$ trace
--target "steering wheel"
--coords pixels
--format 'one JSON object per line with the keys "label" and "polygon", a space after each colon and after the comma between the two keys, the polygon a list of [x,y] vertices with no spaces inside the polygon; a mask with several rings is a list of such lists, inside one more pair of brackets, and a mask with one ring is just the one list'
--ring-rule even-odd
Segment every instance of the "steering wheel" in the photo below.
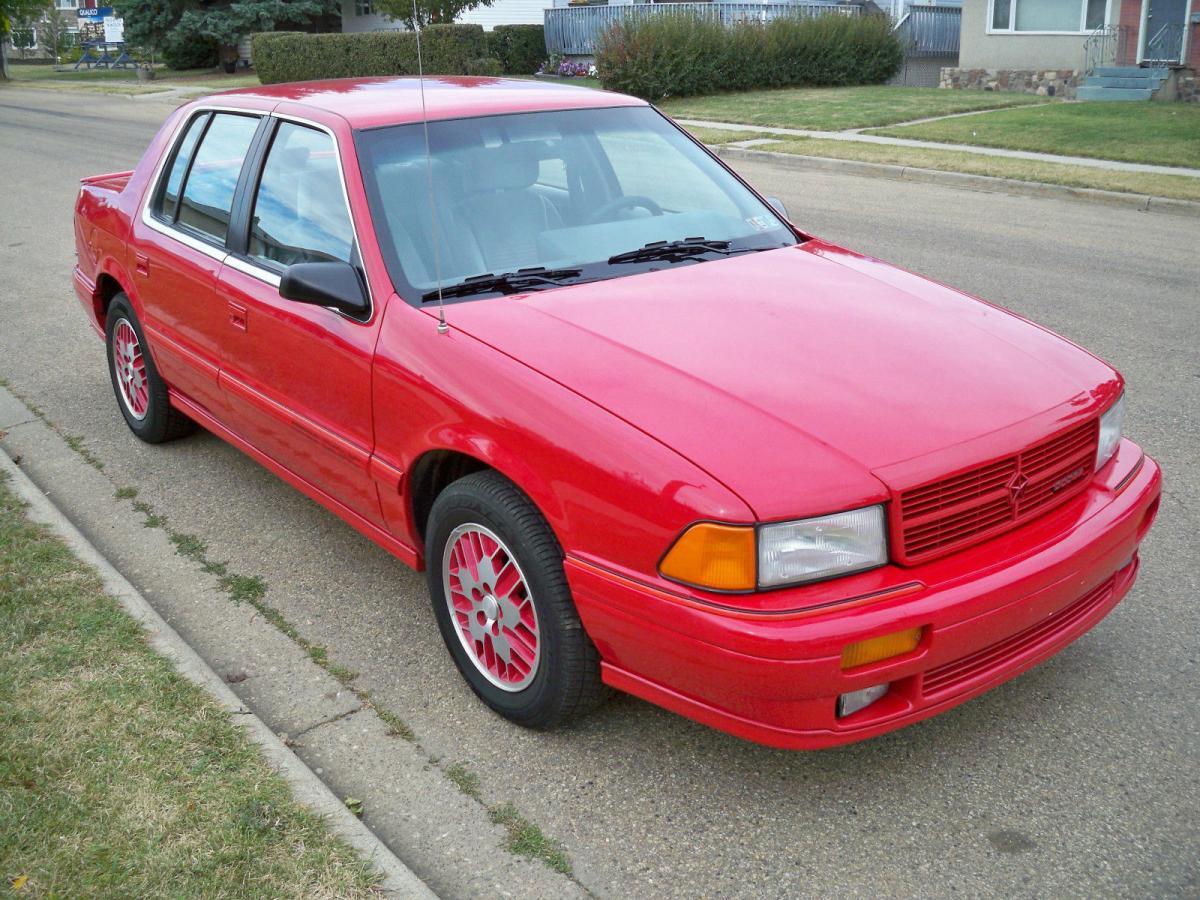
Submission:
{"label": "steering wheel", "polygon": [[643,195],[626,195],[615,199],[606,203],[592,213],[588,218],[586,224],[595,224],[602,221],[607,221],[614,213],[627,208],[635,208],[639,207],[647,210],[654,216],[662,216],[664,212],[660,205],[650,198]]}

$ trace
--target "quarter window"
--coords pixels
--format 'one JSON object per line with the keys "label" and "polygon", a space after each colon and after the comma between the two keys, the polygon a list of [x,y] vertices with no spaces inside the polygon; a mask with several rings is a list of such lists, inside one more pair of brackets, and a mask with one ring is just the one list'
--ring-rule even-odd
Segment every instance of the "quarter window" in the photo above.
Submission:
{"label": "quarter window", "polygon": [[178,216],[178,222],[223,244],[227,235],[233,198],[244,160],[259,123],[259,118],[233,114],[216,114],[206,132],[185,178]]}
{"label": "quarter window", "polygon": [[276,268],[302,262],[351,261],[353,232],[339,173],[336,144],[325,132],[283,121],[278,128],[264,166],[255,201],[250,230],[249,255]]}

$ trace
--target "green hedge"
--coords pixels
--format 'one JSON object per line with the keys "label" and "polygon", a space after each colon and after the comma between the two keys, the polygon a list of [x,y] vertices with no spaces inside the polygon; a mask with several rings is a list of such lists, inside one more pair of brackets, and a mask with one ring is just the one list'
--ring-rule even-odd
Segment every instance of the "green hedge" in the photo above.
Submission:
{"label": "green hedge", "polygon": [[660,15],[629,23],[619,23],[600,36],[595,61],[604,87],[650,100],[758,88],[868,84],[884,82],[901,68],[904,51],[887,18],[879,15],[854,16],[828,15],[812,18],[780,18],[767,23],[744,22],[727,29],[712,17],[681,15]]}
{"label": "green hedge", "polygon": [[[404,31],[387,32],[315,34],[284,32],[257,33],[252,38],[253,63],[261,82],[265,84],[333,78],[417,74],[416,34]],[[489,57],[485,33],[480,25],[434,25],[426,26],[422,31],[421,45],[424,74],[466,74],[474,61]]]}
{"label": "green hedge", "polygon": [[544,26],[535,24],[497,25],[489,36],[490,55],[500,60],[506,74],[534,74],[545,59],[547,54],[544,31]]}

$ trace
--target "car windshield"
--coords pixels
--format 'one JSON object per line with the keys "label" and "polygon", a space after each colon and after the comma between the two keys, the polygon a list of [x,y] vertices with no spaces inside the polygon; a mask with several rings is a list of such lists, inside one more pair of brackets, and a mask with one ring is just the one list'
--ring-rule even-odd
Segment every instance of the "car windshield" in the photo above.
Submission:
{"label": "car windshield", "polygon": [[411,302],[436,299],[439,287],[448,300],[540,289],[795,244],[797,236],[765,204],[657,111],[644,106],[515,114],[429,122],[427,162],[424,127],[418,123],[361,131],[357,140],[376,227],[397,290]]}

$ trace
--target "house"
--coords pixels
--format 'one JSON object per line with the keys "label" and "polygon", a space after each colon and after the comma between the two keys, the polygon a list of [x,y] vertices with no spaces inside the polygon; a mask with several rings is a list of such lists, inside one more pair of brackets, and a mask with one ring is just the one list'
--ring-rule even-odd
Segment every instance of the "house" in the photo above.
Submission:
{"label": "house", "polygon": [[[490,6],[482,6],[465,12],[455,20],[460,23],[481,25],[489,31],[497,25],[508,24],[543,24],[543,8],[551,4],[551,0],[497,0]],[[359,32],[404,29],[403,23],[387,18],[376,11],[371,0],[342,0],[341,5],[342,32]]]}
{"label": "house", "polygon": [[1031,92],[1043,95],[1096,100],[1184,99],[1200,102],[1196,73],[1200,66],[1200,0],[963,0],[959,67],[942,71],[941,87]]}

